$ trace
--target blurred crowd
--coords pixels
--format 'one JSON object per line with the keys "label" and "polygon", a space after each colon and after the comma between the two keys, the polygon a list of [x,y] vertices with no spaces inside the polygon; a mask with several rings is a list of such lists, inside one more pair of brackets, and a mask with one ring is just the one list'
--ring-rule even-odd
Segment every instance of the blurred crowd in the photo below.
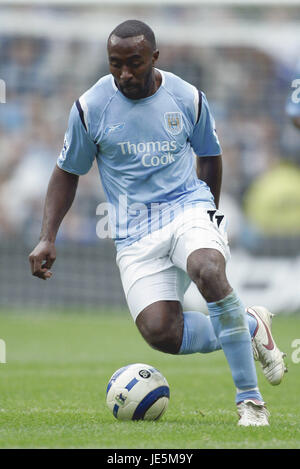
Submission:
{"label": "blurred crowd", "polygon": [[[8,36],[0,36],[0,78],[6,81],[6,104],[0,104],[0,238],[20,237],[31,242],[36,241],[39,234],[43,207],[48,181],[63,143],[64,133],[67,127],[68,115],[73,102],[87,89],[102,76],[108,73],[105,44],[87,41]],[[285,105],[293,71],[285,64],[258,50],[240,47],[204,48],[163,44],[160,48],[159,68],[174,72],[205,92],[215,118],[224,156],[223,207],[231,216],[232,239],[242,243],[244,237],[243,222],[248,215],[245,211],[245,202],[253,183],[284,161],[300,168],[300,134],[290,123],[285,111]],[[59,235],[60,240],[74,240],[85,243],[96,242],[96,207],[104,198],[95,164],[90,173],[80,178],[79,191],[72,209],[66,218]]]}

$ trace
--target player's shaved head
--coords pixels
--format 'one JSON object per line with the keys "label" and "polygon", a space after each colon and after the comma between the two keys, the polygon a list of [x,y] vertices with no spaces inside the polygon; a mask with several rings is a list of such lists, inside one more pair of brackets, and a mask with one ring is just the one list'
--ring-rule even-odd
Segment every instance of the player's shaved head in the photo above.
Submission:
{"label": "player's shaved head", "polygon": [[118,26],[113,30],[109,36],[108,41],[111,41],[112,36],[116,36],[120,38],[127,38],[132,37],[143,36],[147,40],[151,47],[154,52],[156,49],[156,41],[155,36],[151,28],[145,23],[141,21],[137,20],[128,20],[118,25]]}
{"label": "player's shaved head", "polygon": [[154,66],[159,56],[159,52],[156,48],[156,43],[154,34],[150,27],[141,21],[135,20],[127,20],[115,28],[111,33],[108,39],[107,48],[110,70],[114,78],[116,85],[127,98],[138,99],[149,96],[160,86],[161,80],[161,76],[159,72],[154,70]]}

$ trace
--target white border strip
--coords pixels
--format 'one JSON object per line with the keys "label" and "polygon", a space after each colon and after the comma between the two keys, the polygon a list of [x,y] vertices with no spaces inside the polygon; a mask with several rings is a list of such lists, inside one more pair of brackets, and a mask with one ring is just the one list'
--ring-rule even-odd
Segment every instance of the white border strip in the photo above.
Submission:
{"label": "white border strip", "polygon": [[43,6],[51,7],[52,5],[59,6],[57,5],[67,6],[82,6],[87,7],[88,5],[107,6],[122,5],[126,6],[130,5],[149,6],[157,5],[162,6],[168,5],[175,6],[202,5],[212,6],[216,5],[235,6],[261,6],[261,7],[274,5],[283,7],[300,5],[300,0],[223,0],[185,0],[184,3],[180,0],[0,0],[0,5],[10,6],[21,5]]}

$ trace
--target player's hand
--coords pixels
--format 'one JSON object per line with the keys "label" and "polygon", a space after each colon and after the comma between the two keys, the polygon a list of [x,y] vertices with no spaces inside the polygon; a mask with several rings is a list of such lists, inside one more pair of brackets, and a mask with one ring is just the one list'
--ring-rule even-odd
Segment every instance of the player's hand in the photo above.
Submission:
{"label": "player's hand", "polygon": [[29,263],[30,261],[32,275],[42,279],[46,280],[52,276],[52,272],[50,270],[56,258],[56,251],[54,243],[47,241],[40,241],[34,249],[29,256]]}

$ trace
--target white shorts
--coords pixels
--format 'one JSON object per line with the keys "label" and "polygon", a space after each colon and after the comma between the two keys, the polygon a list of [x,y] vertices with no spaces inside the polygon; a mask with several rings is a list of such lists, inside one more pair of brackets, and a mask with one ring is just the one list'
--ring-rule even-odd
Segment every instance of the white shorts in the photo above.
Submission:
{"label": "white shorts", "polygon": [[226,260],[230,257],[226,229],[226,219],[221,211],[194,206],[185,210],[174,218],[169,224],[117,252],[116,262],[120,270],[121,279],[129,309],[134,320],[142,310],[154,302],[164,300],[176,300],[182,303],[184,294],[191,282],[187,272],[187,258],[194,251],[201,248],[209,248],[219,250]]}

